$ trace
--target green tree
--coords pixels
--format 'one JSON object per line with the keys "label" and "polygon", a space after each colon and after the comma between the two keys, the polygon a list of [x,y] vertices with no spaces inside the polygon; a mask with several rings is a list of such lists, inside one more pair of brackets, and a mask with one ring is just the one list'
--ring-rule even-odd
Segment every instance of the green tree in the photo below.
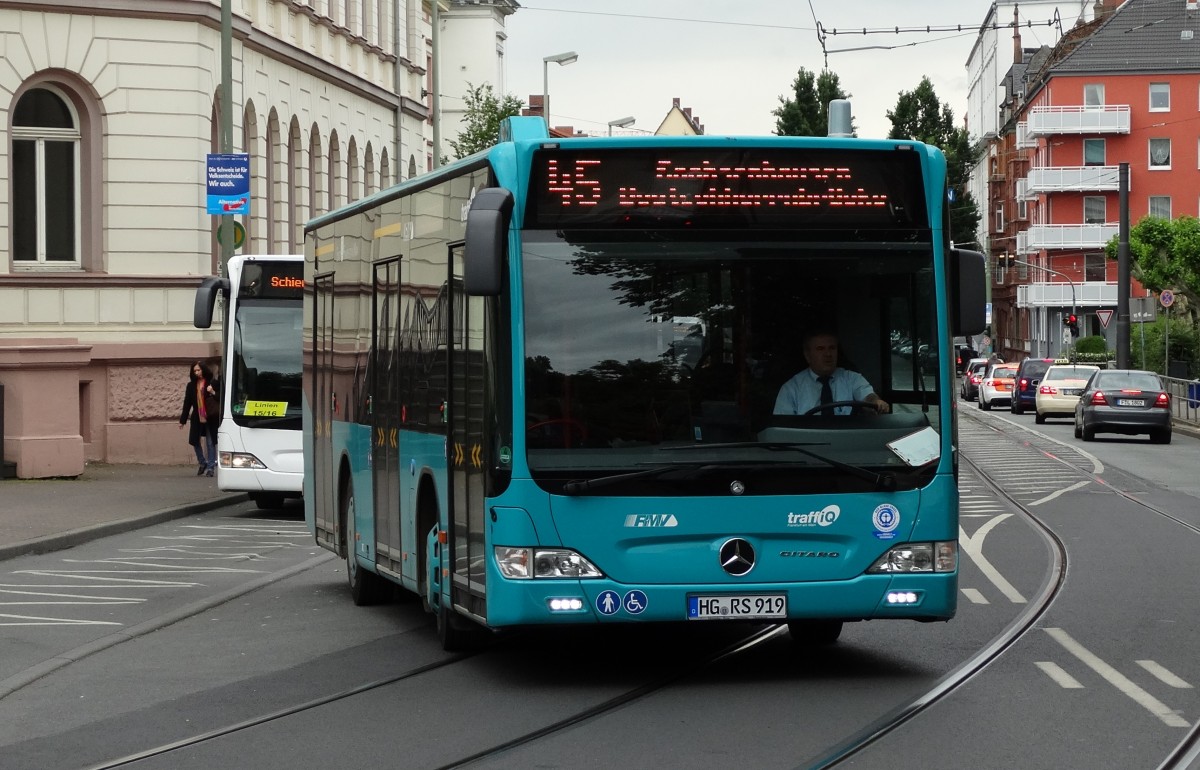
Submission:
{"label": "green tree", "polygon": [[1200,360],[1200,339],[1195,326],[1178,318],[1159,317],[1152,323],[1131,324],[1130,345],[1130,367],[1143,368],[1169,376],[1165,362],[1166,348],[1169,341],[1171,362],[1185,362],[1188,366],[1188,377],[1200,376],[1200,368],[1196,365]]}
{"label": "green tree", "polygon": [[848,99],[849,95],[842,90],[838,76],[827,69],[818,74],[801,67],[792,85],[794,98],[779,97],[780,105],[771,113],[776,116],[775,134],[782,136],[828,136],[828,103],[834,99]]}
{"label": "green tree", "polygon": [[956,127],[952,110],[947,104],[940,102],[928,77],[924,77],[914,91],[900,93],[895,108],[885,113],[893,125],[888,138],[895,139],[914,139],[940,148],[947,158],[947,187],[954,192],[954,199],[950,206],[950,238],[960,241],[974,241],[980,218],[977,204],[967,189],[967,182],[971,169],[978,158],[976,150],[972,148],[966,127]]}
{"label": "green tree", "polygon": [[449,143],[457,159],[491,147],[498,142],[501,121],[507,117],[519,115],[525,103],[513,95],[496,96],[493,86],[489,83],[478,86],[468,83],[468,89],[464,99],[466,110],[461,122],[466,126],[455,141],[450,139]]}
{"label": "green tree", "polygon": [[[1186,317],[1189,326],[1196,327],[1197,301],[1200,297],[1200,220],[1190,216],[1183,216],[1173,219],[1145,216],[1130,230],[1130,274],[1145,287],[1157,293],[1168,288],[1176,293],[1177,299],[1171,310],[1172,315]],[[1112,260],[1117,258],[1117,238],[1113,237],[1106,246],[1107,256]]]}

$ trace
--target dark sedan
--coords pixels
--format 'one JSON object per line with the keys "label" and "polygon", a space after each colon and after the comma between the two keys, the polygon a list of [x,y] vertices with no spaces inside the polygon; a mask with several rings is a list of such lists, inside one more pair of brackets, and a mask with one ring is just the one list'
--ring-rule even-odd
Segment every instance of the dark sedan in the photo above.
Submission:
{"label": "dark sedan", "polygon": [[1075,437],[1091,442],[1098,432],[1129,434],[1149,434],[1152,443],[1168,444],[1171,440],[1171,400],[1160,378],[1154,372],[1133,370],[1099,370],[1090,377],[1075,408]]}

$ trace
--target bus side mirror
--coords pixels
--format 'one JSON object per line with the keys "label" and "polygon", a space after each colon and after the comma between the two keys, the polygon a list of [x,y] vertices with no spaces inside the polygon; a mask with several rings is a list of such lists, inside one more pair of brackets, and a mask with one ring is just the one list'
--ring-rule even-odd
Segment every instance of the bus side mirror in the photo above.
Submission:
{"label": "bus side mirror", "polygon": [[502,287],[508,228],[514,204],[512,192],[501,188],[486,188],[476,193],[469,210],[466,231],[464,261],[464,289],[469,296],[498,296]]}
{"label": "bus side mirror", "polygon": [[193,323],[196,328],[207,329],[211,327],[214,307],[218,292],[223,292],[228,297],[230,285],[228,279],[212,276],[204,278],[196,293],[194,303],[194,318]]}
{"label": "bus side mirror", "polygon": [[955,336],[970,336],[982,333],[986,326],[985,308],[986,300],[986,287],[985,256],[980,252],[956,248],[950,250],[949,266],[951,275],[949,285],[952,294],[950,298],[950,309],[951,333]]}

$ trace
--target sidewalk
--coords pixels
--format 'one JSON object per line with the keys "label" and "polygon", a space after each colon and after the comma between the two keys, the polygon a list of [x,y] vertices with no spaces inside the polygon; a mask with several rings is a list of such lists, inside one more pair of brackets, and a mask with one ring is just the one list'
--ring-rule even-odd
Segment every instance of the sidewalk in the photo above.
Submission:
{"label": "sidewalk", "polygon": [[67,548],[97,538],[139,528],[147,525],[246,501],[249,497],[244,493],[223,492],[217,488],[215,478],[195,476],[195,466],[119,465],[89,463],[78,478],[33,480],[11,479],[0,480],[0,560],[33,553],[40,553]]}

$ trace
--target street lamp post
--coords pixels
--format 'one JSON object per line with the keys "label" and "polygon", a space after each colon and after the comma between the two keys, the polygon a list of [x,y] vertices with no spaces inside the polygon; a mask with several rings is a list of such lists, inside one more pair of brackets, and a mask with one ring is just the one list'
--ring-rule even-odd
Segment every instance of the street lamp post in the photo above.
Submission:
{"label": "street lamp post", "polygon": [[573,51],[568,51],[543,58],[543,94],[542,111],[548,127],[550,126],[549,96],[548,87],[548,66],[551,62],[556,63],[562,66],[573,63],[578,60],[578,54]]}
{"label": "street lamp post", "polygon": [[1072,296],[1071,311],[1072,316],[1077,315],[1077,300],[1074,281],[1067,275],[1059,271],[1040,265],[1016,259],[1015,257],[1010,256],[1006,259],[1015,264],[1022,265],[1047,272],[1061,277],[1069,284]]}
{"label": "street lamp post", "polygon": [[634,124],[635,118],[631,116],[626,117],[611,121],[608,122],[608,135],[612,136],[614,127],[618,127],[623,128],[628,127]]}

